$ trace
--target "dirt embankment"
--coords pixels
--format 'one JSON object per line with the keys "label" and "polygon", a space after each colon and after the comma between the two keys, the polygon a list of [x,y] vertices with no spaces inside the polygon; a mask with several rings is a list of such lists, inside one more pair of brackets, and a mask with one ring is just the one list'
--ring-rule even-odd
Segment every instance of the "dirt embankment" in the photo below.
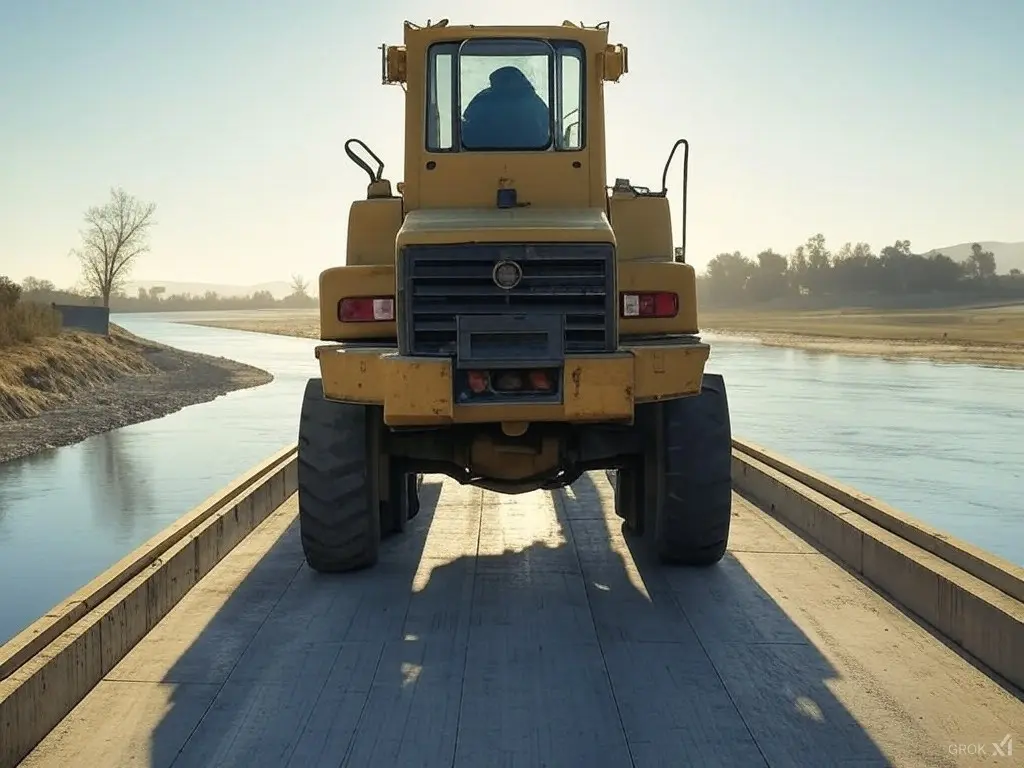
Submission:
{"label": "dirt embankment", "polygon": [[0,350],[0,463],[49,448],[69,445],[96,434],[170,414],[190,405],[209,401],[228,392],[269,383],[274,378],[267,372],[231,360],[182,351],[140,338],[112,324],[110,338],[81,333],[67,333]]}

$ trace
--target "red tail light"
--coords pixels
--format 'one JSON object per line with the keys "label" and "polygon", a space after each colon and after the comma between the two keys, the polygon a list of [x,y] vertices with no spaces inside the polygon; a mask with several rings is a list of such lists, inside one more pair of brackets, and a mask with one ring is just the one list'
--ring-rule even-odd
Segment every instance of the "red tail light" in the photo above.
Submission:
{"label": "red tail light", "polygon": [[621,293],[620,315],[625,318],[668,318],[676,316],[679,308],[678,295],[673,292],[645,292],[641,293]]}
{"label": "red tail light", "polygon": [[534,390],[543,391],[549,391],[553,385],[547,372],[543,370],[532,370],[530,373],[530,380],[531,386]]}
{"label": "red tail light", "polygon": [[386,322],[394,320],[394,296],[380,296],[378,297],[358,297],[346,298],[339,302],[338,309],[338,317],[343,322]]}
{"label": "red tail light", "polygon": [[468,375],[468,382],[471,389],[474,393],[479,394],[483,393],[490,385],[488,373],[483,371],[470,371]]}

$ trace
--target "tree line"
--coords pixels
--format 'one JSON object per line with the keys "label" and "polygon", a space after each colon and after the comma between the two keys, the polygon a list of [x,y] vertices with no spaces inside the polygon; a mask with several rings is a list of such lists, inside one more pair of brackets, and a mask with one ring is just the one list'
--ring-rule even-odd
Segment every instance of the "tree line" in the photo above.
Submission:
{"label": "tree line", "polygon": [[156,204],[138,199],[121,188],[112,188],[105,204],[89,207],[84,214],[84,226],[80,232],[80,245],[69,252],[79,263],[81,274],[81,288],[59,289],[50,281],[30,276],[24,279],[19,288],[20,298],[26,303],[59,304],[101,304],[114,312],[144,312],[317,307],[317,299],[308,293],[309,283],[297,274],[292,277],[292,293],[279,301],[268,291],[259,291],[247,296],[222,296],[210,291],[201,295],[179,294],[166,295],[164,288],[138,289],[137,295],[129,295],[125,288],[129,277],[140,258],[150,251],[149,238],[155,225]]}
{"label": "tree line", "polygon": [[[167,294],[164,288],[157,286],[149,289],[139,288],[134,296],[121,289],[114,291],[109,297],[106,304],[112,312],[124,312],[213,311],[218,310],[290,308],[314,308],[319,305],[317,298],[308,292],[308,282],[299,275],[294,275],[291,281],[291,294],[278,300],[270,291],[259,291],[243,296],[226,296],[210,291],[200,294],[183,293],[179,294]],[[102,303],[100,298],[78,289],[59,289],[49,280],[27,277],[20,284],[22,298],[26,301],[47,304],[51,303],[77,305]]]}
{"label": "tree line", "polygon": [[954,299],[1003,298],[1024,297],[1024,281],[1019,270],[1013,268],[1008,275],[998,275],[995,255],[974,242],[971,254],[964,261],[957,261],[941,253],[915,254],[909,240],[898,240],[875,254],[867,243],[847,243],[833,253],[827,246],[824,235],[819,233],[811,237],[787,256],[768,248],[752,259],[738,252],[717,254],[700,277],[701,298],[705,303],[724,306],[768,302],[782,303],[799,297],[834,298],[838,300],[858,295],[905,296],[917,294],[945,294]]}
{"label": "tree line", "polygon": [[[959,262],[941,253],[915,254],[909,240],[898,240],[875,254],[867,243],[847,243],[833,253],[828,248],[823,234],[815,234],[787,256],[768,248],[752,259],[738,252],[717,254],[697,283],[702,305],[749,305],[753,303],[804,304],[809,297],[814,303],[838,305],[868,296],[887,298],[896,304],[910,296],[940,295],[951,301],[1024,298],[1024,282],[1018,269],[1011,270],[1009,275],[998,275],[995,255],[974,242],[969,258]],[[139,290],[137,295],[128,295],[124,286],[137,261],[149,251],[149,236],[155,224],[155,204],[140,200],[116,187],[105,204],[87,209],[79,247],[70,251],[80,264],[83,289],[58,291],[50,282],[28,277],[21,286],[25,300],[62,303],[101,303],[116,312],[135,312],[316,307],[318,301],[308,293],[308,284],[299,276],[293,276],[291,295],[278,301],[266,290],[243,297],[228,297],[209,292],[203,295],[165,295],[162,289]]]}

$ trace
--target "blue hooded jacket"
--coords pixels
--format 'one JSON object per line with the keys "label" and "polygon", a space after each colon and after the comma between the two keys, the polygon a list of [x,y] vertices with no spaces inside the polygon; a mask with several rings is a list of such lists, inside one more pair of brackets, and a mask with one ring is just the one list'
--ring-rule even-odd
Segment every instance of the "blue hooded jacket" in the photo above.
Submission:
{"label": "blue hooded jacket", "polygon": [[529,81],[519,69],[513,66],[506,66],[493,71],[489,78],[490,86],[477,94],[466,108],[462,122],[462,141],[467,149],[537,149],[545,147],[550,139],[549,111]]}

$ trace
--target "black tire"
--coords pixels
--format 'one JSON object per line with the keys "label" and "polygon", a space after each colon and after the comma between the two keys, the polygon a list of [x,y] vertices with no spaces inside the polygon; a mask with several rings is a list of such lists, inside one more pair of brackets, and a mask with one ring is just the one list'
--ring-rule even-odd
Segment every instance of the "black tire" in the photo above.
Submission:
{"label": "black tire", "polygon": [[423,475],[419,474],[408,474],[407,479],[408,507],[408,520],[414,519],[420,511],[420,504],[419,491],[422,484]]}
{"label": "black tire", "polygon": [[419,487],[418,475],[414,473],[406,473],[397,469],[391,476],[391,488],[390,499],[386,502],[382,502],[380,508],[382,536],[405,532],[408,522],[418,514],[420,508],[418,491]]}
{"label": "black tire", "polygon": [[306,561],[313,570],[323,573],[338,573],[370,567],[377,562],[381,537],[374,432],[377,428],[374,412],[367,406],[330,402],[323,397],[321,378],[308,380],[301,409],[298,442],[298,495],[301,541]]}
{"label": "black tire", "polygon": [[617,469],[613,482],[614,488],[614,503],[616,515],[622,519],[627,530],[636,533],[641,533],[643,525],[642,510],[643,510],[642,479],[640,470],[636,466]]}
{"label": "black tire", "polygon": [[719,562],[726,552],[731,524],[732,469],[731,427],[729,410],[724,379],[718,374],[704,374],[701,395],[669,401],[663,404],[663,484],[652,520],[655,549],[662,562],[676,565],[707,566]]}

